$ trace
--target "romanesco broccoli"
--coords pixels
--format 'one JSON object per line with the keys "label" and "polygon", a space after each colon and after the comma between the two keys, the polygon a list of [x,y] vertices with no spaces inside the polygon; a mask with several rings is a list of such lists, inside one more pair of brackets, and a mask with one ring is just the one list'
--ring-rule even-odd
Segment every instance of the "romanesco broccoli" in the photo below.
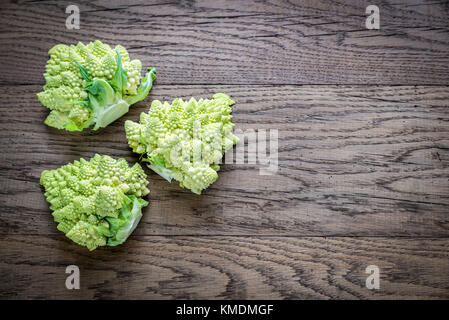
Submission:
{"label": "romanesco broccoli", "polygon": [[180,186],[189,189],[198,195],[218,178],[219,163],[225,152],[238,142],[238,138],[232,133],[233,126],[230,106],[235,103],[228,95],[221,93],[216,93],[212,100],[204,99],[197,101],[192,97],[188,102],[177,98],[170,104],[166,102],[162,103],[157,100],[153,101],[148,114],[144,113],[140,114],[140,124],[127,120],[125,124],[126,135],[130,146],[134,152],[142,154],[143,159],[151,169],[169,181],[173,178],[180,182]]}
{"label": "romanesco broccoli", "polygon": [[136,227],[142,215],[141,209],[149,203],[141,198],[149,193],[147,185],[146,175],[139,164],[129,167],[125,159],[116,160],[106,155],[102,156],[97,154],[87,162],[82,158],[78,161],[63,166],[55,170],[44,170],[41,175],[40,184],[44,186],[46,199],[50,204],[54,219],[58,224],[57,228],[73,241],[91,250],[104,245],[114,246],[123,243]]}
{"label": "romanesco broccoli", "polygon": [[148,94],[156,77],[155,69],[150,67],[141,83],[141,60],[131,60],[127,51],[123,46],[117,45],[114,50],[108,45],[97,40],[86,45],[80,42],[76,46],[59,44],[49,50],[50,59],[47,63],[45,76],[46,82],[43,91],[37,94],[38,98],[42,104],[51,110],[44,123],[49,126],[70,131],[80,131],[94,124],[94,130],[108,125],[129,111],[129,106],[144,99]]}

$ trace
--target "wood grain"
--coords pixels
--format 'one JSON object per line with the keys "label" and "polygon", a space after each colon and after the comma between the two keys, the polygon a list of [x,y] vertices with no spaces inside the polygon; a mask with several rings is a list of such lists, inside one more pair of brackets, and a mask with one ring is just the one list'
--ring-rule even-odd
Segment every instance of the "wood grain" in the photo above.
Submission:
{"label": "wood grain", "polygon": [[449,85],[449,11],[446,2],[398,1],[392,0],[380,2],[381,30],[367,30],[365,8],[373,2],[366,0],[345,0],[336,2],[331,0],[285,1],[276,0],[262,1],[104,1],[77,1],[81,12],[80,30],[68,30],[65,26],[66,17],[65,9],[72,1],[2,1],[0,5],[0,46],[8,49],[0,51],[0,56],[4,62],[1,67],[0,84],[42,84],[44,80],[42,76],[50,47],[58,43],[88,42],[97,39],[113,44],[122,44],[146,66],[157,67],[160,84],[394,84],[436,84]]}
{"label": "wood grain", "polygon": [[[448,2],[386,0],[379,2],[381,30],[365,30],[367,0],[351,0],[173,1],[77,1],[81,11],[81,30],[65,29],[67,1],[15,1],[0,1],[0,121],[0,299],[402,299],[449,299],[449,14]],[[57,230],[39,183],[41,172],[96,153],[126,158],[131,164],[139,160],[127,145],[123,124],[126,119],[136,120],[153,99],[171,100],[177,97],[208,97],[217,92],[229,93],[236,102],[233,114],[238,129],[279,130],[279,165],[276,175],[260,176],[261,164],[224,164],[217,181],[200,197],[167,182],[147,169],[151,192],[141,223],[125,245],[89,251],[70,242]],[[88,42],[97,39],[127,47],[133,57],[158,69],[158,78],[149,98],[133,106],[129,113],[108,127],[97,132],[65,133],[42,124],[48,112],[37,100],[35,94],[41,90],[48,50],[56,43]],[[65,268],[72,263],[81,268],[81,290],[65,289]],[[371,264],[381,267],[381,290],[367,290],[365,268]]]}
{"label": "wood grain", "polygon": [[134,106],[128,114],[110,126],[98,132],[68,133],[49,128],[42,123],[48,112],[34,97],[40,86],[4,87],[0,95],[0,140],[0,188],[2,211],[0,215],[0,234],[58,234],[39,183],[40,173],[45,169],[53,169],[81,157],[92,157],[96,152],[125,158],[132,163],[139,159],[128,147],[123,126],[125,119],[137,120],[140,112],[147,110],[149,99],[171,100],[177,97],[209,97],[215,92],[226,92],[236,100],[233,115],[238,129],[279,129],[279,169],[276,175],[264,176],[259,174],[260,164],[223,164],[218,181],[199,197],[174,183],[170,184],[149,170],[150,190],[150,204],[145,210],[144,217],[135,233],[139,235],[281,235],[314,236],[399,236],[447,237],[449,233],[449,117],[448,106],[449,92],[448,87],[284,86],[167,86],[157,84],[153,90],[150,98]]}
{"label": "wood grain", "polygon": [[[449,266],[448,239],[323,238],[251,237],[133,237],[120,247],[101,249],[91,253],[61,237],[23,236],[0,236],[3,248],[0,264],[0,298],[44,299],[53,298],[76,299],[291,299],[449,299]],[[81,290],[66,290],[65,285],[65,268],[72,264],[79,265]],[[380,290],[368,290],[365,285],[367,276],[365,272],[366,266],[375,264],[380,268]]]}

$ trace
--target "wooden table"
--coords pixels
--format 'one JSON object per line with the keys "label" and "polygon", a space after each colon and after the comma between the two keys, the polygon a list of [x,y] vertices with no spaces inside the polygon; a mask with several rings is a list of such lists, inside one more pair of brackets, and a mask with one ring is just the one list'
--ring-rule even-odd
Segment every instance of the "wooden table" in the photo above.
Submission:
{"label": "wooden table", "polygon": [[[67,30],[65,9],[72,1],[3,1],[0,5],[0,88],[0,168],[0,297],[5,299],[102,298],[170,299],[174,298],[239,299],[449,299],[449,5],[445,2],[379,0],[381,30],[367,30],[365,8],[374,1],[225,1],[136,2],[105,1],[78,1],[81,19],[80,29]],[[40,173],[83,157],[88,158],[97,153],[126,158],[131,164],[139,160],[128,146],[123,127],[125,119],[137,120],[153,99],[171,100],[177,97],[209,97],[216,92],[225,92],[236,100],[233,115],[238,129],[278,129],[279,172],[271,176],[259,175],[260,164],[224,164],[218,180],[201,197],[167,182],[146,168],[150,182],[150,203],[138,228],[124,245],[89,251],[69,241],[56,227],[39,183]],[[58,43],[90,42],[97,38],[112,45],[121,44],[145,65],[157,67],[158,79],[148,99],[133,106],[129,113],[108,127],[97,132],[67,133],[43,125],[48,110],[35,98],[44,83],[43,74],[50,47]],[[81,290],[66,290],[67,265],[78,265],[81,273]],[[380,289],[368,290],[365,285],[369,264],[380,268]]]}

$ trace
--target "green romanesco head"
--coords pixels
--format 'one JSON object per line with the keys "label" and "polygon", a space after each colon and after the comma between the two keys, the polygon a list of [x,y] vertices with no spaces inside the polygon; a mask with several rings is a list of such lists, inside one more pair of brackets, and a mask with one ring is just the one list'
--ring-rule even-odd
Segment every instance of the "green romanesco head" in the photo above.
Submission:
{"label": "green romanesco head", "polygon": [[235,125],[231,122],[231,106],[235,103],[228,95],[221,93],[216,93],[211,100],[205,99],[196,100],[192,98],[187,101],[176,99],[171,103],[154,100],[149,111],[141,114],[139,123],[127,120],[125,124],[126,135],[130,146],[135,153],[143,154],[144,161],[148,162],[148,166],[157,173],[169,181],[173,178],[180,182],[181,187],[187,188],[198,195],[218,178],[219,164],[225,152],[238,142],[238,138],[231,132]]}
{"label": "green romanesco head", "polygon": [[97,40],[86,45],[80,42],[76,45],[70,45],[58,44],[49,50],[50,58],[47,63],[44,75],[46,82],[42,92],[37,94],[39,101],[45,106],[50,109],[50,113],[45,121],[47,125],[60,129],[65,129],[71,131],[79,131],[94,124],[96,129],[106,126],[127,112],[130,105],[144,99],[151,88],[152,82],[155,78],[155,68],[151,70],[141,82],[141,70],[142,66],[140,60],[130,60],[127,50],[123,46],[117,45],[114,50],[108,45]]}
{"label": "green romanesco head", "polygon": [[88,161],[81,159],[63,166],[55,170],[46,170],[42,172],[40,182],[45,189],[45,195],[53,213],[54,220],[58,223],[58,230],[64,232],[66,236],[75,242],[92,250],[99,246],[112,245],[123,243],[136,226],[141,216],[141,208],[147,205],[146,201],[140,198],[150,193],[147,184],[146,175],[139,164],[135,164],[131,169],[123,158],[117,160],[105,155],[101,156],[97,154]]}

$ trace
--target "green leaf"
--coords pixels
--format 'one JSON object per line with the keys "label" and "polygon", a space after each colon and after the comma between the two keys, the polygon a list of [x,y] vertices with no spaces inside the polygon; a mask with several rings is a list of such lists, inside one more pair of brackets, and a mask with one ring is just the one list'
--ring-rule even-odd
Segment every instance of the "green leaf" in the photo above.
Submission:
{"label": "green leaf", "polygon": [[125,196],[131,201],[124,202],[124,204],[120,211],[118,218],[114,218],[108,217],[106,219],[108,222],[110,227],[109,229],[112,235],[109,237],[107,245],[111,246],[116,246],[123,243],[127,239],[137,226],[142,216],[142,208],[148,205],[148,202],[140,198],[133,196]]}
{"label": "green leaf", "polygon": [[78,125],[74,122],[71,120],[65,123],[64,123],[63,127],[68,131],[81,131],[85,128],[89,127],[92,123],[93,119],[92,118],[90,119],[82,124],[83,125]]}
{"label": "green leaf", "polygon": [[78,65],[82,76],[87,82],[91,82],[92,80],[92,78],[89,74],[88,70],[84,67],[77,61],[76,62]]}
{"label": "green leaf", "polygon": [[[88,97],[83,101],[74,101],[77,103],[91,110],[92,116],[88,126],[94,123],[95,125],[94,130],[105,127],[128,112],[130,105],[142,100],[147,96],[152,87],[153,82],[156,78],[156,72],[155,68],[148,68],[148,72],[138,88],[136,95],[130,96],[125,96],[128,79],[127,75],[127,71],[123,68],[121,56],[117,48],[116,51],[116,62],[117,66],[113,76],[112,80],[108,81],[96,78],[92,79],[87,69],[77,62],[82,76],[87,82],[84,90],[88,93]],[[63,127],[70,131],[80,131],[87,126],[77,126],[74,122],[66,122]]]}
{"label": "green leaf", "polygon": [[165,165],[165,160],[161,157],[160,157],[147,153],[147,158],[143,158],[142,161],[148,163],[147,166],[156,173],[169,182],[171,182],[173,178],[173,174],[171,170],[166,168]]}
{"label": "green leaf", "polygon": [[148,162],[153,163],[157,165],[164,166],[165,168],[165,161],[163,157],[156,156],[152,154],[148,153],[147,154],[147,158],[143,158],[142,162]]}
{"label": "green leaf", "polygon": [[128,96],[124,98],[130,105],[134,104],[144,99],[148,94],[152,87],[154,80],[156,80],[156,69],[153,67],[149,67],[147,72],[145,76],[142,80],[140,85],[137,91],[136,95]]}
{"label": "green leaf", "polygon": [[70,121],[66,123],[62,126],[68,131],[82,131],[83,129],[83,128],[77,125],[72,121]]}
{"label": "green leaf", "polygon": [[122,67],[121,57],[119,52],[117,48],[116,51],[116,61],[117,67],[113,76],[112,80],[110,81],[110,85],[113,87],[116,92],[120,92],[123,96],[125,93],[128,79],[126,70]]}
{"label": "green leaf", "polygon": [[[147,144],[145,140],[142,135],[141,129],[139,129],[139,140],[141,144],[143,144],[146,148]],[[143,155],[142,153],[141,158]]]}
{"label": "green leaf", "polygon": [[89,99],[91,100],[93,96],[97,102],[99,105],[103,105],[107,103],[113,103],[115,100],[116,96],[114,90],[109,84],[108,82],[102,79],[95,79],[94,81],[87,86],[86,86],[85,90],[89,93]]}
{"label": "green leaf", "polygon": [[89,105],[89,100],[88,98],[84,100],[75,100],[74,99],[73,104],[78,104],[84,107],[87,107],[88,109]]}
{"label": "green leaf", "polygon": [[157,165],[165,167],[165,160],[161,157],[153,157],[153,162]]}
{"label": "green leaf", "polygon": [[84,89],[88,92],[88,99],[89,103],[88,107],[92,110],[95,126],[92,130],[97,130],[100,128],[105,127],[125,114],[129,111],[129,105],[126,101],[122,99],[121,93],[115,91],[108,81],[96,78]]}
{"label": "green leaf", "polygon": [[113,236],[113,233],[107,228],[103,226],[92,226],[92,227],[99,235],[109,237]]}

